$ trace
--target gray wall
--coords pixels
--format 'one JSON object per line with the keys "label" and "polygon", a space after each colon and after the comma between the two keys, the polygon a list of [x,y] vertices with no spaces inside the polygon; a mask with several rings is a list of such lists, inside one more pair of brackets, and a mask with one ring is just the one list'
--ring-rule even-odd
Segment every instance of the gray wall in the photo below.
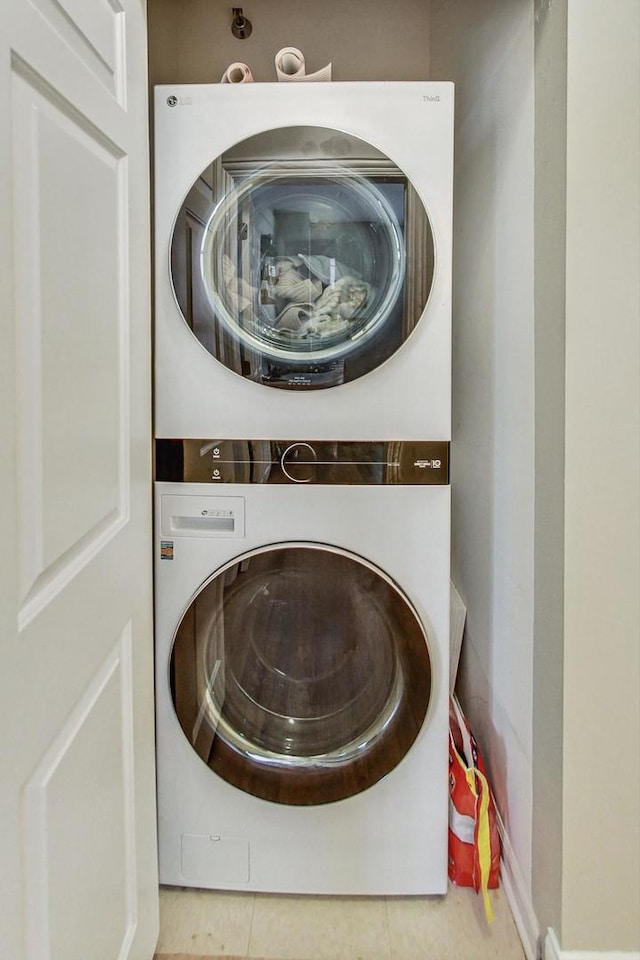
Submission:
{"label": "gray wall", "polygon": [[275,81],[274,55],[284,46],[296,46],[305,56],[307,73],[333,62],[333,80],[410,80],[429,79],[429,4],[420,0],[347,0],[324,0],[316,5],[309,0],[262,0],[240,4],[253,26],[252,35],[246,40],[235,40],[230,31],[232,3],[223,0],[148,0],[150,43],[150,83],[181,82],[218,82],[227,66],[234,61],[249,63],[256,81]]}
{"label": "gray wall", "polygon": [[456,129],[453,322],[454,333],[452,486],[453,502],[453,578],[469,608],[458,687],[463,704],[485,752],[499,809],[506,827],[511,864],[522,882],[524,900],[530,895],[531,841],[534,483],[534,326],[533,273],[534,183],[533,12],[530,0],[433,0],[431,18],[431,70],[433,79],[452,78],[456,83]]}
{"label": "gray wall", "polygon": [[535,633],[533,688],[533,766],[532,897],[540,927],[561,931],[562,855],[563,666],[564,596],[564,469],[566,173],[566,0],[551,4],[537,3],[535,31],[535,101],[535,383],[536,387],[535,428],[536,471],[535,512]]}

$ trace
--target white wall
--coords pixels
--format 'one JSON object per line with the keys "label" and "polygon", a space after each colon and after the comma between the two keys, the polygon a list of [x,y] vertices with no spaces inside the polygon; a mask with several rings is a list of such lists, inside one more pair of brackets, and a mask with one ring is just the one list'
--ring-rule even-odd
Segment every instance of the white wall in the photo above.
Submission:
{"label": "white wall", "polygon": [[640,660],[640,327],[640,6],[636,0],[568,0],[567,169],[565,622],[564,699],[562,948],[569,949],[640,951]]}
{"label": "white wall", "polygon": [[468,614],[459,688],[469,719],[486,752],[496,798],[525,887],[531,883],[534,450],[533,172],[533,9],[529,0],[433,0],[431,19],[431,70],[433,79],[453,79],[457,86],[454,255],[454,428],[452,452],[453,528],[453,578],[467,602]]}

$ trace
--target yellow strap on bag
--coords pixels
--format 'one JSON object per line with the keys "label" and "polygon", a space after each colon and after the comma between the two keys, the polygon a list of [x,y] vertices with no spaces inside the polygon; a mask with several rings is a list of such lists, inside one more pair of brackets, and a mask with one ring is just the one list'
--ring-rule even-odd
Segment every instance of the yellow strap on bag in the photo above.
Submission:
{"label": "yellow strap on bag", "polygon": [[[490,924],[494,919],[494,915],[488,888],[491,865],[491,856],[490,833],[488,810],[489,806],[489,786],[485,776],[476,768],[468,767],[466,773],[467,782],[474,797],[479,800],[476,810],[478,826],[477,836],[478,856],[480,871],[480,886],[483,898],[486,919]],[[480,784],[479,794],[476,785],[476,776]]]}

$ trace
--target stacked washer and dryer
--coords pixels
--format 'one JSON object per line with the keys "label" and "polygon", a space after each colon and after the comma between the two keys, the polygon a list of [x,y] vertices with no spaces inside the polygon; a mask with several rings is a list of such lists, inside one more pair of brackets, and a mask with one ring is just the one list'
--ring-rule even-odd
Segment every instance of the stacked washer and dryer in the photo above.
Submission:
{"label": "stacked washer and dryer", "polygon": [[449,490],[453,88],[445,82],[161,86],[155,90],[156,424],[155,534],[157,742],[160,879],[167,884],[253,891],[328,894],[439,894],[447,889],[450,494]]}

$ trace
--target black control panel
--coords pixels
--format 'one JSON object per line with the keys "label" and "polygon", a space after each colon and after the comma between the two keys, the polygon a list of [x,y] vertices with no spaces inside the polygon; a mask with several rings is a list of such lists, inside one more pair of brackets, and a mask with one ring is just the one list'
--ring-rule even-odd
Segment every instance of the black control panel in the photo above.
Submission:
{"label": "black control panel", "polygon": [[449,481],[449,441],[349,441],[190,439],[157,439],[156,444],[156,479],[162,481],[212,483],[282,483],[340,485],[447,485]]}

